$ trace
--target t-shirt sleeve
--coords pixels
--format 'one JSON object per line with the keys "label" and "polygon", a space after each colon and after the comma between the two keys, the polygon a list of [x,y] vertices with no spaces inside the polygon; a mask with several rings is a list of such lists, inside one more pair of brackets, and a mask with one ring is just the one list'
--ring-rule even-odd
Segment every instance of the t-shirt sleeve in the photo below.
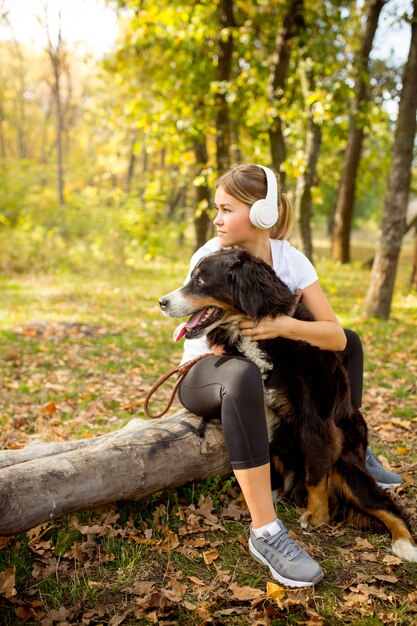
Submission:
{"label": "t-shirt sleeve", "polygon": [[218,239],[215,238],[210,240],[196,251],[191,257],[189,266],[189,270],[185,279],[184,284],[188,282],[191,276],[192,271],[197,264],[202,258],[215,251],[219,249]]}
{"label": "t-shirt sleeve", "polygon": [[309,286],[318,280],[318,275],[311,261],[300,251],[295,248],[291,248],[291,252],[292,258],[290,264],[290,271],[292,275],[293,283],[296,287],[296,289],[303,289]]}

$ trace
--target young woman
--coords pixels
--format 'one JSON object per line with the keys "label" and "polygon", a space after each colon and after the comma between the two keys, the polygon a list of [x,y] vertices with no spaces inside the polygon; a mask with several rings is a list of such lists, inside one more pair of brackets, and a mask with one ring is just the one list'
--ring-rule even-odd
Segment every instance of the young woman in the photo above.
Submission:
{"label": "young woman", "polygon": [[[268,167],[250,164],[236,166],[218,180],[215,197],[217,237],[209,241],[192,256],[190,271],[202,257],[222,248],[235,247],[242,248],[268,263],[291,290],[302,289],[303,304],[314,314],[315,322],[305,322],[286,316],[276,318],[266,317],[256,324],[249,320],[241,322],[242,333],[255,341],[283,336],[295,340],[303,340],[322,349],[339,351],[349,375],[353,402],[360,407],[362,392],[363,357],[360,339],[354,332],[343,330],[320,285],[316,271],[308,259],[286,241],[292,224],[292,208],[288,199],[279,188],[276,176]],[[213,355],[198,362],[189,370],[179,388],[179,399],[187,409],[207,418],[220,417],[226,444],[234,473],[244,495],[252,520],[249,538],[249,549],[255,559],[268,566],[274,578],[283,584],[295,587],[312,586],[323,577],[321,567],[296,543],[290,538],[283,523],[277,518],[271,490],[269,451],[261,375],[257,366],[245,358],[222,356],[222,346],[213,346]],[[385,486],[398,485],[402,479],[391,472],[385,472],[370,450],[368,456],[368,470]],[[182,363],[209,351],[205,338],[186,340]]]}

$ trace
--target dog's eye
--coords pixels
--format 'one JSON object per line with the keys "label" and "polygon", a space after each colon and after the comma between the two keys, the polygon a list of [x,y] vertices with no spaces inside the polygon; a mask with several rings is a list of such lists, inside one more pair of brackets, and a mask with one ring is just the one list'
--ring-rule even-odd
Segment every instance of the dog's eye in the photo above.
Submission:
{"label": "dog's eye", "polygon": [[202,277],[200,276],[198,276],[196,280],[196,282],[198,286],[202,286],[204,285],[204,281]]}

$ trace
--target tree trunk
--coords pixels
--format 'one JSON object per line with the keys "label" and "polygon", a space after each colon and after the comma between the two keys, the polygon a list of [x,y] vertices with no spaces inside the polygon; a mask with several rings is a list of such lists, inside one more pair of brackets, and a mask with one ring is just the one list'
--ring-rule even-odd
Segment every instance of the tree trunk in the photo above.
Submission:
{"label": "tree trunk", "polygon": [[219,24],[220,28],[219,43],[218,70],[217,76],[218,80],[218,84],[217,93],[215,98],[216,112],[216,156],[218,173],[222,173],[229,168],[231,163],[230,156],[230,142],[231,144],[230,129],[229,108],[227,97],[231,73],[233,50],[233,34],[232,30],[235,25],[233,10],[233,0],[220,0],[220,15]]}
{"label": "tree trunk", "polygon": [[313,105],[309,103],[309,98],[314,90],[314,83],[313,70],[306,70],[306,62],[304,59],[300,64],[301,76],[301,84],[308,114],[305,146],[304,165],[304,170],[297,180],[295,199],[295,212],[297,216],[302,244],[302,248],[305,255],[313,262],[313,246],[311,228],[311,219],[313,208],[311,189],[314,185],[317,163],[320,150],[322,133],[321,132],[321,126],[314,121],[313,112]]}
{"label": "tree trunk", "polygon": [[3,159],[7,158],[6,157],[6,144],[4,130],[4,126],[3,122],[5,121],[5,117],[3,105],[0,99],[0,157]]}
{"label": "tree trunk", "polygon": [[406,227],[406,218],[411,176],[414,142],[416,130],[417,96],[417,0],[413,0],[413,13],[411,41],[408,59],[404,70],[398,116],[396,125],[387,190],[385,195],[380,238],[372,268],[370,285],[366,299],[365,308],[367,314],[387,319],[390,313],[396,274],[402,241]]}
{"label": "tree trunk", "polygon": [[194,216],[194,221],[196,249],[200,248],[208,239],[208,234],[211,222],[209,214],[211,199],[210,189],[205,176],[205,171],[207,167],[208,157],[206,142],[206,138],[201,134],[194,142],[194,150],[196,161],[199,181],[196,187],[196,195],[197,207]]}
{"label": "tree trunk", "polygon": [[63,49],[61,27],[61,14],[59,13],[57,41],[56,46],[52,43],[49,30],[49,25],[46,24],[48,40],[48,53],[50,58],[54,76],[53,89],[53,93],[55,105],[56,117],[56,134],[57,156],[57,170],[58,198],[60,207],[64,204],[64,178],[63,155],[63,136],[64,124],[61,97],[61,73]]}
{"label": "tree trunk", "polygon": [[304,25],[304,0],[290,0],[288,6],[281,29],[278,30],[275,42],[275,49],[267,89],[267,95],[272,113],[269,126],[270,147],[272,164],[275,170],[281,174],[281,179],[284,184],[284,172],[280,169],[286,158],[286,148],[282,121],[279,110],[285,90],[291,54],[294,44],[294,39]]}
{"label": "tree trunk", "polygon": [[417,290],[417,219],[415,220],[414,231],[414,242],[413,261],[413,265],[412,272],[410,278],[410,285],[412,289]]}
{"label": "tree trunk", "polygon": [[141,499],[165,488],[174,488],[193,480],[200,480],[218,475],[225,476],[232,472],[224,443],[223,434],[218,422],[207,422],[183,409],[170,416],[159,420],[133,420],[121,430],[92,439],[67,442],[36,443],[19,450],[0,452],[0,535],[13,535],[67,513],[92,508],[120,500]]}
{"label": "tree trunk", "polygon": [[414,245],[413,264],[413,268],[411,272],[410,281],[410,286],[411,288],[416,290],[417,292],[417,219],[416,222],[414,226]]}
{"label": "tree trunk", "polygon": [[361,46],[355,57],[356,75],[354,97],[351,103],[351,109],[349,119],[349,131],[347,143],[338,190],[334,220],[332,247],[332,258],[347,264],[350,260],[350,237],[355,199],[356,179],[361,155],[364,136],[363,117],[363,107],[368,97],[368,70],[369,58],[381,11],[387,0],[367,0],[365,9],[366,15],[366,23]]}
{"label": "tree trunk", "polygon": [[131,146],[129,160],[128,168],[126,178],[126,193],[130,193],[132,186],[132,184],[134,173],[136,161],[136,152],[137,136],[138,135],[134,134],[131,141]]}

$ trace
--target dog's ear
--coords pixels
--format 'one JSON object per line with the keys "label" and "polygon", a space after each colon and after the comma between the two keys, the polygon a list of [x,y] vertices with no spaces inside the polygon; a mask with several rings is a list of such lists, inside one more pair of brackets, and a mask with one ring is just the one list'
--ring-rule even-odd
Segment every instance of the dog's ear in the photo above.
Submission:
{"label": "dog's ear", "polygon": [[287,314],[294,302],[294,296],[285,284],[276,276],[274,271],[267,264],[244,251],[239,251],[236,255],[227,272],[227,279],[232,295],[234,306],[245,313],[255,321],[269,315]]}
{"label": "dog's ear", "polygon": [[[232,296],[234,306],[245,313],[251,318],[256,320],[269,314],[268,299],[268,294],[273,286],[271,282],[271,275],[267,266],[263,263],[256,260],[247,253],[242,251],[235,257],[234,261],[230,266],[227,273],[227,279]],[[270,296],[274,294],[269,293]]]}

